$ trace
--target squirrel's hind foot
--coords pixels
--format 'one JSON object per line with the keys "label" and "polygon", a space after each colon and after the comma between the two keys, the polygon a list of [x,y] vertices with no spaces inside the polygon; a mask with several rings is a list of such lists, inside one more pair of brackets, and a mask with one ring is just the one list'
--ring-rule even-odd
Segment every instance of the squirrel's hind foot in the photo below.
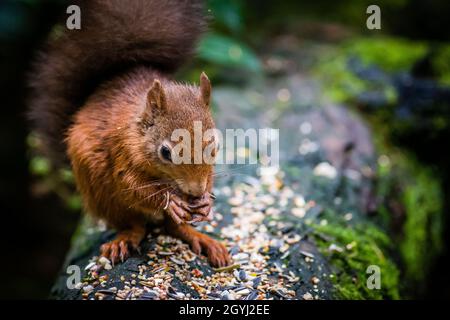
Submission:
{"label": "squirrel's hind foot", "polygon": [[133,229],[119,232],[114,240],[103,244],[100,248],[100,255],[109,259],[113,265],[121,260],[122,264],[130,255],[130,249],[139,252],[140,250],[139,245],[145,235],[145,228],[135,228]]}

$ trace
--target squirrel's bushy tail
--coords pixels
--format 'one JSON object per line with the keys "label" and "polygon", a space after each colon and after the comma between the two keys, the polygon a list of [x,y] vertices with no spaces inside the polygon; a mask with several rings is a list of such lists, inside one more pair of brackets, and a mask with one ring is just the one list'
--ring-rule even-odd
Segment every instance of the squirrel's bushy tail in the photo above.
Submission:
{"label": "squirrel's bushy tail", "polygon": [[117,73],[135,65],[148,65],[160,71],[169,73],[175,71],[192,53],[196,42],[206,25],[201,1],[193,0],[82,0],[71,2],[80,6],[81,12],[81,30],[67,30],[65,23],[55,30],[53,39],[49,41],[47,47],[39,58],[33,71],[30,82],[32,89],[30,116],[38,133],[48,145],[52,156],[64,154],[64,132],[70,124],[71,116],[82,106],[85,100],[95,89],[101,83]]}

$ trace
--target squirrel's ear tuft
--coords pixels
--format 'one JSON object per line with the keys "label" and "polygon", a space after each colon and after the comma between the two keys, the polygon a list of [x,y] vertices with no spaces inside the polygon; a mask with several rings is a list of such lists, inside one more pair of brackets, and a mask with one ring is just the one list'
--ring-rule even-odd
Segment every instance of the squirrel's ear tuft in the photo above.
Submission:
{"label": "squirrel's ear tuft", "polygon": [[163,88],[160,81],[157,79],[155,79],[152,86],[147,95],[147,107],[153,107],[164,108],[165,106],[165,96]]}
{"label": "squirrel's ear tuft", "polygon": [[211,84],[209,79],[205,73],[206,72],[202,72],[200,78],[200,89],[201,101],[204,103],[209,107],[210,103],[211,95]]}
{"label": "squirrel's ear tuft", "polygon": [[165,108],[165,95],[161,83],[158,79],[155,79],[151,88],[147,94],[147,99],[145,108],[141,118],[142,125],[143,123],[145,127],[151,126],[153,123],[152,117],[153,113],[156,108],[161,109]]}

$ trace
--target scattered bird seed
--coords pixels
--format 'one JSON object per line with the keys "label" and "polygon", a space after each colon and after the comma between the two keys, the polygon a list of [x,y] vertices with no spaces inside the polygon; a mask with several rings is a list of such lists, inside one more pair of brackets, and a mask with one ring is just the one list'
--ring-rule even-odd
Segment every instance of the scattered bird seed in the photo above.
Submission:
{"label": "scattered bird seed", "polygon": [[316,285],[320,282],[320,279],[315,276],[311,278],[311,282]]}
{"label": "scattered bird seed", "polygon": [[231,296],[230,297],[230,293],[226,290],[222,292],[220,296],[221,298],[221,300],[233,300]]}
{"label": "scattered bird seed", "polygon": [[255,290],[253,291],[247,296],[246,300],[255,300],[258,296],[258,292],[259,291]]}
{"label": "scattered bird seed", "polygon": [[261,283],[261,277],[256,277],[253,281],[253,288],[256,288],[254,289],[258,288],[258,287]]}
{"label": "scattered bird seed", "polygon": [[314,255],[313,254],[303,250],[298,251],[303,255],[309,258],[314,259]]}
{"label": "scattered bird seed", "polygon": [[244,269],[243,271],[242,268],[239,272],[239,280],[243,282],[246,281],[247,277],[247,275]]}
{"label": "scattered bird seed", "polygon": [[143,299],[153,300],[158,298],[159,296],[159,294],[155,291],[149,291],[144,293],[143,293],[140,298]]}
{"label": "scattered bird seed", "polygon": [[[216,214],[215,220],[226,224],[221,227],[217,236],[221,237],[234,262],[229,266],[211,269],[205,268],[207,260],[194,254],[186,243],[154,230],[147,240],[152,242],[146,256],[148,260],[140,266],[133,266],[132,275],[124,275],[120,277],[121,282],[115,287],[108,288],[108,277],[113,267],[108,259],[94,257],[86,267],[89,280],[79,284],[84,299],[115,299],[119,300],[132,299],[152,300],[157,299],[173,299],[178,300],[189,299],[254,300],[278,298],[283,299],[295,299],[296,295],[293,289],[300,281],[298,270],[294,272],[281,262],[292,254],[292,246],[301,241],[301,236],[296,233],[296,225],[292,222],[282,221],[281,217],[290,210],[296,216],[309,218],[319,214],[323,210],[312,201],[306,202],[303,196],[297,194],[290,188],[282,185],[280,168],[267,167],[259,171],[260,179],[254,179],[249,183],[241,183],[232,188],[226,187],[214,191],[218,197],[227,197],[231,208],[231,221],[220,214]],[[209,232],[217,232],[217,222],[200,227]],[[312,262],[315,257],[312,253],[300,250],[306,262]],[[176,291],[180,282],[196,294]],[[319,277],[313,277],[310,282],[319,289]],[[309,300],[314,298],[310,292],[303,294],[303,299]],[[101,286],[94,295],[89,295],[96,286]],[[356,243],[346,246],[351,249]],[[273,257],[279,257],[274,262]]]}
{"label": "scattered bird seed", "polygon": [[308,293],[306,293],[301,297],[305,300],[313,300],[314,298],[311,293],[307,292]]}

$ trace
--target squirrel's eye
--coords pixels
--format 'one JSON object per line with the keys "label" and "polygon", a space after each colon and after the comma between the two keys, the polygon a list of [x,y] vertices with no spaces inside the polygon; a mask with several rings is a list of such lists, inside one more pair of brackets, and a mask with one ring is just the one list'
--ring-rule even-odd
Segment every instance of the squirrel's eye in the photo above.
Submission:
{"label": "squirrel's eye", "polygon": [[170,162],[172,161],[171,152],[171,151],[167,146],[163,145],[160,150],[161,157],[165,160]]}

